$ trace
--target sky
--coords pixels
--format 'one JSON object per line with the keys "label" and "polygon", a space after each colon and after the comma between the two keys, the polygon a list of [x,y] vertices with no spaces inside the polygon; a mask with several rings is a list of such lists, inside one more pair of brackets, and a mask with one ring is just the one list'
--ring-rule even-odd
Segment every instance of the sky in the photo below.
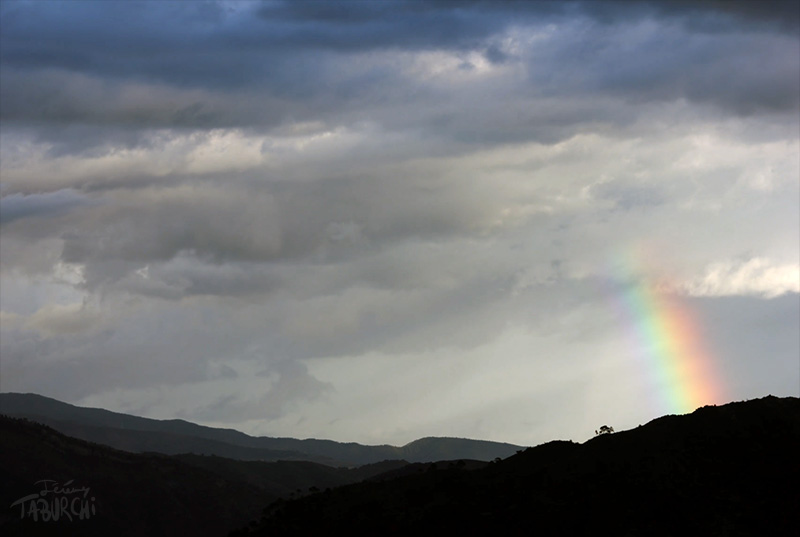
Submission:
{"label": "sky", "polygon": [[425,436],[456,436],[534,445],[555,439],[585,441],[604,423],[622,430],[699,407],[767,396],[800,396],[800,12],[795,1],[493,2],[474,1],[292,2],[278,1],[64,2],[3,0],[0,4],[0,391],[37,393],[71,403],[162,419],[175,418],[262,435],[400,445]]}

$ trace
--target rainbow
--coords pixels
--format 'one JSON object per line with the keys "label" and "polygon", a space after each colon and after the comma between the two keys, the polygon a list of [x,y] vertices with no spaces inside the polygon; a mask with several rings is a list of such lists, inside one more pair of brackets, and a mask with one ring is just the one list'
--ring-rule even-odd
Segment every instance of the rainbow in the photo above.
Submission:
{"label": "rainbow", "polygon": [[624,256],[615,268],[614,291],[615,301],[627,327],[629,340],[637,361],[648,380],[659,412],[678,414],[690,412],[701,406],[723,402],[721,389],[715,369],[715,359],[705,346],[701,335],[702,327],[688,305],[666,285],[656,283],[640,276],[648,271],[641,271],[635,256]]}

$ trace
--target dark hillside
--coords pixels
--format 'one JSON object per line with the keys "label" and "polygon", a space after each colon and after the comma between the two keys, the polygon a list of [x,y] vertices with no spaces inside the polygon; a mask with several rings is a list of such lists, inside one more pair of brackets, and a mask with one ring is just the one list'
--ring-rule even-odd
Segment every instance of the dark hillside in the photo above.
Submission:
{"label": "dark hillside", "polygon": [[[335,468],[307,461],[283,461],[273,462],[233,460],[216,456],[141,454],[128,453],[63,435],[47,426],[25,420],[0,416],[0,499],[5,507],[0,514],[0,534],[5,535],[172,535],[179,531],[189,531],[191,535],[225,535],[230,528],[243,524],[259,515],[264,505],[281,497],[290,498],[367,479],[408,466],[406,461],[386,461],[357,468]],[[39,512],[35,520],[28,501],[13,506],[19,499],[51,487],[36,482],[47,479],[57,483],[63,489],[68,481],[73,480],[71,487],[89,487],[88,495],[78,500],[94,508],[86,519],[70,521],[62,515],[58,521],[44,521],[45,514]]]}
{"label": "dark hillside", "polygon": [[[224,534],[231,526],[242,524],[259,513],[263,504],[276,498],[255,486],[216,474],[167,456],[132,454],[65,436],[41,424],[0,416],[0,478],[2,482],[0,526],[4,535],[168,536],[182,533],[209,536]],[[42,495],[44,500],[64,497],[68,503],[79,496],[78,504],[88,503],[87,518],[79,520],[76,512],[72,521],[62,515],[58,521],[48,520],[38,502],[36,521],[31,513],[30,502],[11,507],[20,498],[48,490],[39,480],[53,480],[61,488],[89,487],[87,494],[59,494],[54,491]]]}
{"label": "dark hillside", "polygon": [[583,535],[610,528],[618,535],[682,536],[687,535],[795,535],[800,523],[800,399],[767,397],[759,400],[702,408],[689,415],[664,417],[630,431],[600,436],[585,443],[550,442],[473,472],[462,471],[457,466],[431,465],[424,471],[389,481],[360,483],[298,500],[273,504],[253,533],[257,535],[310,535],[321,532],[355,535],[492,535]]}
{"label": "dark hillside", "polygon": [[305,461],[286,461],[270,462],[234,460],[215,456],[203,456],[192,454],[175,455],[177,460],[202,468],[222,476],[247,482],[276,497],[287,497],[307,494],[312,490],[321,490],[353,483],[384,474],[408,466],[407,461],[386,461],[356,468],[337,468]]}
{"label": "dark hillside", "polygon": [[503,458],[513,455],[517,451],[524,448],[515,445],[492,442],[480,442],[458,438],[436,437],[426,437],[407,444],[401,448],[404,459],[415,462],[424,462],[461,459],[468,459],[490,461],[498,457]]}
{"label": "dark hillside", "polygon": [[400,447],[385,445],[374,446],[325,440],[263,437],[254,437],[235,430],[208,427],[181,420],[159,420],[129,415],[96,408],[79,407],[36,394],[0,393],[0,414],[26,418],[43,423],[67,435],[133,452],[151,451],[168,454],[189,453],[212,455],[243,460],[307,460],[335,466],[360,466],[388,460],[406,460],[412,462],[423,462],[447,459],[466,459],[491,460],[510,456],[521,447],[510,444],[478,440],[447,438],[425,438]]}
{"label": "dark hillside", "polygon": [[288,460],[311,461],[332,466],[344,465],[345,463],[325,457],[306,454],[295,451],[271,449],[224,442],[220,440],[183,434],[164,430],[136,430],[103,426],[95,426],[59,420],[44,416],[32,415],[24,415],[27,419],[44,424],[68,436],[109,446],[118,449],[134,453],[153,452],[171,455],[175,454],[192,453],[200,455],[212,455],[245,461],[271,461]]}

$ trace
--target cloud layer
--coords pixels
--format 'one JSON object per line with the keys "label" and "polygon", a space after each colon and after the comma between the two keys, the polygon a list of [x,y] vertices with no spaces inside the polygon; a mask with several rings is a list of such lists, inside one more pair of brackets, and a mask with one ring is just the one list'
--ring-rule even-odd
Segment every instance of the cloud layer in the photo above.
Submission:
{"label": "cloud layer", "polygon": [[[649,282],[697,310],[719,362],[716,372],[729,400],[771,394],[797,395],[800,192],[800,52],[798,14],[793,2],[642,2],[634,8],[623,2],[173,2],[7,2],[0,5],[0,172],[0,299],[3,391],[34,391],[72,401],[163,417],[177,416],[266,434],[401,443],[426,434],[488,437],[526,444],[589,433],[604,410],[633,426],[670,409],[640,403],[654,387],[632,365],[635,355],[604,288]],[[740,314],[720,314],[732,303]],[[622,260],[639,258],[636,270]]]}

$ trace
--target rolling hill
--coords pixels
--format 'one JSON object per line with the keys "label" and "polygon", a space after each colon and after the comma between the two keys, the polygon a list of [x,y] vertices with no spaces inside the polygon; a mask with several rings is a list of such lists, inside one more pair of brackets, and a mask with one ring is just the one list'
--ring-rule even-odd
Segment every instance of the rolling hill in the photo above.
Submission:
{"label": "rolling hill", "polygon": [[680,536],[685,535],[745,536],[760,535],[795,535],[800,523],[800,399],[768,397],[756,400],[702,408],[689,415],[663,417],[632,430],[598,436],[582,444],[562,441],[549,442],[472,472],[463,471],[458,464],[439,464],[400,473],[400,478],[358,483],[295,500],[272,503],[260,521],[231,535],[285,536],[325,533],[356,535],[584,535],[608,531],[620,535]]}
{"label": "rolling hill", "polygon": [[[355,468],[335,468],[307,461],[246,461],[199,454],[166,455],[154,453],[135,454],[67,436],[47,426],[24,419],[0,416],[0,499],[6,505],[0,517],[2,535],[173,535],[181,531],[192,535],[275,536],[344,533],[351,535],[421,535],[444,534],[475,535],[579,535],[609,530],[617,534],[667,536],[690,535],[795,535],[800,523],[800,457],[800,399],[771,397],[701,409],[684,416],[665,416],[632,430],[598,436],[582,444],[555,440],[492,463],[434,456],[435,463],[388,461]],[[84,520],[42,522],[43,512],[32,513],[27,495],[48,492],[48,498],[79,495],[85,487],[87,493],[77,501],[92,513]],[[461,440],[423,439],[403,447],[428,454],[458,451]],[[139,418],[87,409],[101,419],[119,419],[118,424],[142,426]],[[240,432],[210,429],[207,440],[234,447],[218,438],[237,437]],[[56,402],[65,424],[83,410]],[[180,435],[159,421],[155,421],[161,435]],[[56,493],[41,481],[47,478],[65,490]],[[95,423],[94,428],[137,431]],[[194,429],[200,426],[181,421],[179,426]]]}
{"label": "rolling hill", "polygon": [[108,411],[103,409],[79,407],[34,394],[1,393],[0,398],[0,413],[12,416],[23,417],[46,424],[68,435],[132,452],[156,452],[168,454],[189,453],[213,455],[244,460],[305,460],[336,466],[358,466],[389,460],[406,460],[410,462],[424,462],[447,459],[461,459],[490,460],[509,457],[522,447],[514,445],[496,442],[451,438],[427,438],[418,440],[401,447],[385,445],[369,446],[356,443],[342,443],[329,440],[255,437],[234,430],[208,427],[181,420],[157,420]]}
{"label": "rolling hill", "polygon": [[[233,525],[241,524],[258,515],[263,504],[277,498],[254,485],[195,466],[164,455],[152,454],[133,454],[69,437],[38,423],[0,416],[0,478],[2,482],[0,496],[3,506],[0,517],[0,531],[5,536],[66,535],[103,536],[174,535],[181,532],[203,536],[223,535]],[[88,488],[87,493],[59,493],[56,489]],[[32,501],[23,499],[31,495],[42,497]],[[56,511],[61,515],[55,520]]]}
{"label": "rolling hill", "polygon": [[[67,436],[43,424],[0,415],[0,500],[4,508],[0,512],[0,534],[5,535],[72,535],[103,536],[172,535],[184,531],[200,536],[224,535],[232,528],[257,517],[265,505],[281,497],[289,498],[356,482],[408,466],[407,461],[386,461],[357,468],[335,468],[307,461],[262,462],[233,460],[220,457],[189,454],[170,456],[155,453],[135,454]],[[50,513],[54,511],[51,498],[77,499],[77,513],[85,504],[87,517],[81,520],[75,510],[69,510],[57,520],[48,520],[37,498],[32,509],[30,501],[18,501],[29,495],[56,488],[89,488],[87,496],[52,493],[43,495]]]}

